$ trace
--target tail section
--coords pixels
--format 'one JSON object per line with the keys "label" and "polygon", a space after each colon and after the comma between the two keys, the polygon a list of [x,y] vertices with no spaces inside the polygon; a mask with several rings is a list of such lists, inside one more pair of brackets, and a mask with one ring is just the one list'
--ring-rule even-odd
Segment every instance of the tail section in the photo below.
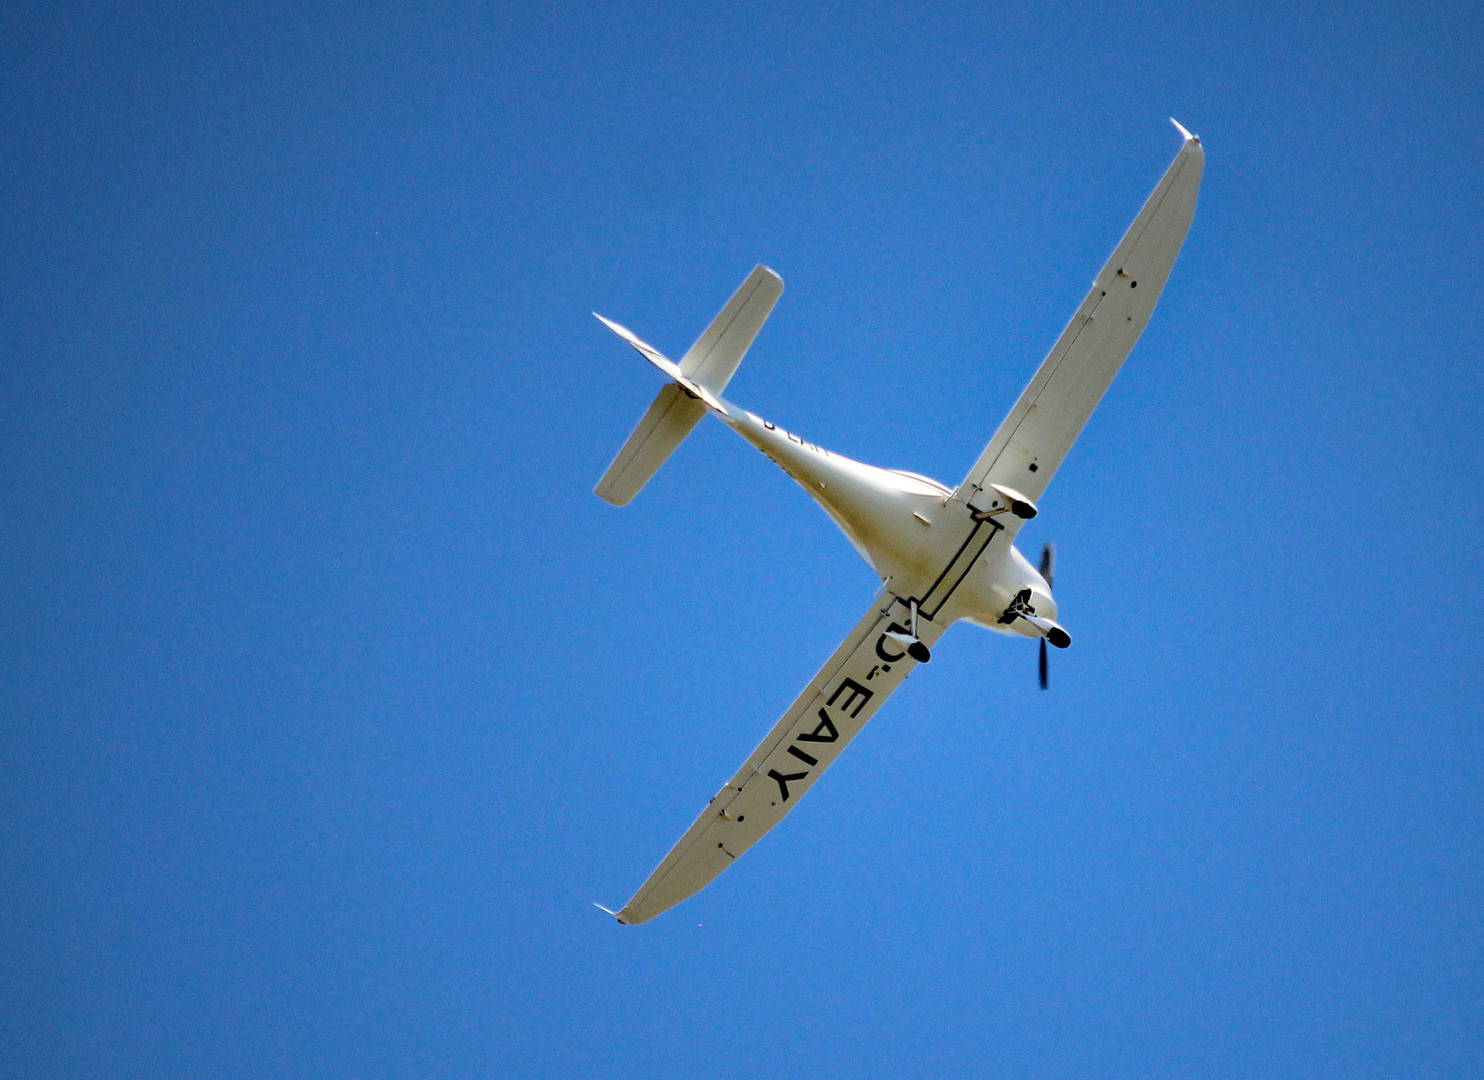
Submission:
{"label": "tail section", "polygon": [[680,361],[680,371],[719,396],[728,383],[783,291],[783,282],[775,272],[759,264],[737,290],[722,310]]}
{"label": "tail section", "polygon": [[626,505],[650,479],[706,413],[707,405],[687,393],[679,384],[671,382],[662,388],[595,488],[597,496],[617,506]]}
{"label": "tail section", "polygon": [[598,496],[615,505],[625,505],[638,493],[705,414],[708,407],[724,411],[718,396],[730,380],[783,290],[782,280],[771,269],[758,265],[677,366],[624,328],[598,315],[600,319],[674,381],[660,391],[594,490]]}

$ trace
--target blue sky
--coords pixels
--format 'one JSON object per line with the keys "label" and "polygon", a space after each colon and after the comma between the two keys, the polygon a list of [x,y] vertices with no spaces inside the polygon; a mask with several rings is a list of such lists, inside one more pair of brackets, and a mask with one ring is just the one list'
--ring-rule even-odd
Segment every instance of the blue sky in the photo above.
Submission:
{"label": "blue sky", "polygon": [[[0,390],[0,703],[1,1075],[21,1077],[1478,1076],[1484,1068],[1484,749],[1479,671],[1481,502],[1481,17],[1476,5],[751,6],[8,5],[0,18]],[[1058,542],[1058,600],[1076,642],[1037,691],[1034,646],[959,626],[792,815],[705,893],[648,925],[622,929],[589,905],[626,899],[855,621],[876,582],[826,516],[756,451],[708,420],[629,508],[608,508],[590,490],[657,387],[657,375],[589,316],[596,309],[679,354],[757,261],[778,269],[788,288],[728,395],[840,453],[957,482],[1012,402],[1179,145],[1168,115],[1201,133],[1209,158],[1194,227],[1151,325],[1021,538]]]}

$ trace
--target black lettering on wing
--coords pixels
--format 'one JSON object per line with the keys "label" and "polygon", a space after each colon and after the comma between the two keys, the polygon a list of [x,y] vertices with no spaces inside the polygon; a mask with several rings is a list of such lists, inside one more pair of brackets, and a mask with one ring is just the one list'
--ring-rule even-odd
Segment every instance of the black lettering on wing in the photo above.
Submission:
{"label": "black lettering on wing", "polygon": [[787,786],[788,782],[802,780],[808,776],[808,771],[787,775],[779,773],[775,768],[769,771],[768,776],[776,781],[780,789],[781,799],[786,802],[791,797]]}
{"label": "black lettering on wing", "polygon": [[802,750],[796,746],[788,746],[788,752],[811,767],[818,764],[818,759]]}
{"label": "black lettering on wing", "polygon": [[823,707],[819,709],[820,722],[811,734],[802,732],[796,736],[797,741],[803,741],[823,743],[834,743],[838,738],[838,731]]}
{"label": "black lettering on wing", "polygon": [[847,695],[843,703],[838,706],[842,713],[848,711],[854,703],[854,710],[850,712],[851,719],[857,717],[860,711],[873,695],[873,691],[847,677],[840,684],[826,703],[830,706],[835,706],[837,700],[843,695]]}

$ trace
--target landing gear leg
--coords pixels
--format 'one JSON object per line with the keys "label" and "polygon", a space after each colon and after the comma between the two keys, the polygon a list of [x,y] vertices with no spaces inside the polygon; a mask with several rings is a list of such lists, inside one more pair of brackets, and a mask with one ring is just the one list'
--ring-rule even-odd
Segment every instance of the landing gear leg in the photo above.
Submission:
{"label": "landing gear leg", "polygon": [[908,655],[915,661],[919,663],[927,663],[931,657],[930,649],[918,638],[918,603],[916,599],[909,600],[911,642],[907,646]]}

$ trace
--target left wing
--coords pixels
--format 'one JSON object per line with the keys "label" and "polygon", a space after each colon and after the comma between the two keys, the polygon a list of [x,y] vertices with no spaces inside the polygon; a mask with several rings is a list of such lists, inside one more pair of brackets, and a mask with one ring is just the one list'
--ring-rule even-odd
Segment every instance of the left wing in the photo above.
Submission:
{"label": "left wing", "polygon": [[[729,783],[725,785],[633,897],[615,916],[625,924],[643,923],[701,890],[787,814],[893,691],[904,681],[916,663],[886,633],[905,631],[909,616],[906,602],[883,589],[867,613]],[[917,636],[930,647],[947,628],[919,615]]]}

